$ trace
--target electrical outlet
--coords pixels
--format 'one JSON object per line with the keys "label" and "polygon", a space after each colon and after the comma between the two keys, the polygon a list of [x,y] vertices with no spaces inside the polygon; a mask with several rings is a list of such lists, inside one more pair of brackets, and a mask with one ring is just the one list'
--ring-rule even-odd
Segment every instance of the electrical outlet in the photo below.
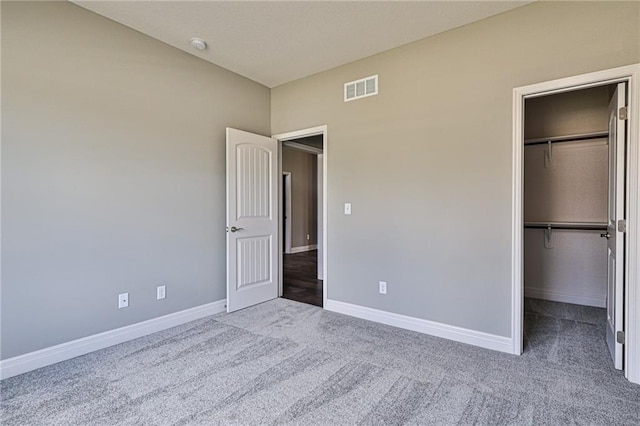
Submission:
{"label": "electrical outlet", "polygon": [[309,240],[310,240],[310,234],[307,234],[306,239]]}
{"label": "electrical outlet", "polygon": [[164,286],[158,286],[157,289],[157,300],[165,299],[166,297],[166,286],[162,285]]}
{"label": "electrical outlet", "polygon": [[383,281],[379,281],[379,293],[382,294],[387,294],[387,282]]}
{"label": "electrical outlet", "polygon": [[125,308],[129,306],[129,294],[127,293],[123,293],[118,295],[118,308],[120,309]]}

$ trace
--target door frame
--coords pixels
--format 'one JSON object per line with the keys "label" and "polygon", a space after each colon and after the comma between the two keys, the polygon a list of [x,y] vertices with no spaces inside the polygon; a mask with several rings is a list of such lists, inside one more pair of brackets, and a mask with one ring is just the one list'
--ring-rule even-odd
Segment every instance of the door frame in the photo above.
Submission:
{"label": "door frame", "polygon": [[[284,194],[286,204],[284,208],[283,217],[283,226],[285,229],[285,238],[283,244],[284,253],[291,253],[292,246],[291,225],[292,206],[291,201],[291,194],[292,176],[291,172],[286,171],[282,171],[282,176],[284,177],[285,183],[283,184],[283,188],[280,194]],[[285,216],[288,220],[284,220]]]}
{"label": "door frame", "polygon": [[524,130],[524,99],[621,82],[627,82],[629,116],[627,123],[625,214],[627,222],[627,232],[625,236],[625,279],[624,324],[625,336],[624,359],[624,374],[631,382],[640,383],[640,213],[640,114],[640,63],[626,66],[524,86],[513,88],[512,130],[512,278],[512,311],[511,334],[514,354],[519,355],[523,353],[523,310],[524,296],[523,259],[523,156]]}
{"label": "door frame", "polygon": [[[327,124],[315,127],[302,129],[273,135],[272,138],[278,140],[278,169],[280,175],[282,175],[282,147],[284,142],[305,137],[323,135],[323,180],[322,201],[323,221],[322,232],[323,262],[323,308],[326,307],[328,291],[328,225],[328,133]],[[281,229],[283,218],[280,214],[279,223],[279,253],[280,257],[279,266],[279,296],[282,296],[283,264],[283,245]],[[278,203],[280,203],[283,189],[282,186],[282,181],[280,178],[278,198]]]}

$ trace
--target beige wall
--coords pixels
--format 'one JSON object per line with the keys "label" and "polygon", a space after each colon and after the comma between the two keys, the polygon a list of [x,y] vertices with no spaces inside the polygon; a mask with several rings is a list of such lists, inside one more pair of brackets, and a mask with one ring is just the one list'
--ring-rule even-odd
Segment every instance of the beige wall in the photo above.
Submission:
{"label": "beige wall", "polygon": [[[511,95],[513,87],[640,61],[640,5],[636,2],[538,3],[273,89],[264,87],[66,2],[2,2],[2,228],[1,359],[225,298],[224,127],[229,126],[267,135],[325,124],[329,125],[329,298],[507,336],[510,332]],[[342,83],[377,73],[380,77],[380,95],[343,104]],[[117,293],[129,291],[131,307],[117,310]],[[155,301],[155,286],[167,285],[167,300]],[[377,281],[390,283],[387,296],[377,294]],[[343,202],[353,202],[352,216],[342,215]]]}
{"label": "beige wall", "polygon": [[[2,254],[1,335],[3,359],[96,333],[225,298],[225,126],[231,126],[262,134],[270,134],[270,94],[267,88],[67,2],[2,2]],[[117,310],[117,294],[125,291],[130,293],[130,308]],[[157,285],[167,285],[167,298],[159,302],[154,298]]]}
{"label": "beige wall", "polygon": [[291,217],[292,243],[293,248],[317,244],[317,156],[293,148],[283,147],[282,152],[282,170],[291,173],[291,201],[292,213]]}
{"label": "beige wall", "polygon": [[[509,337],[511,333],[511,153],[512,89],[518,86],[640,62],[640,2],[538,2],[510,12],[282,86],[272,89],[272,134],[328,124],[328,298]],[[374,74],[379,74],[379,95],[344,104],[342,83]],[[378,295],[378,280],[388,281],[388,295]],[[353,203],[353,215],[345,216],[342,212],[345,201]]]}

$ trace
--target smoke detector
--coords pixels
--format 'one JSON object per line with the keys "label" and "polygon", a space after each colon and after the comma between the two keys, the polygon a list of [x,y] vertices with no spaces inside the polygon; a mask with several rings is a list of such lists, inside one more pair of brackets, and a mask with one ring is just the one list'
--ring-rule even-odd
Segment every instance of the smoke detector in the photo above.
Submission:
{"label": "smoke detector", "polygon": [[190,45],[196,49],[201,51],[206,49],[207,47],[207,43],[203,40],[199,38],[190,38]]}

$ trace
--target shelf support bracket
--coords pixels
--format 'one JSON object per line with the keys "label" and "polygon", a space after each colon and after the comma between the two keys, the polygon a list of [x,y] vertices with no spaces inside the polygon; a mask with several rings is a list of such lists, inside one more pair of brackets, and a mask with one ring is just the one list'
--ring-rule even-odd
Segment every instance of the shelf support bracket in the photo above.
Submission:
{"label": "shelf support bracket", "polygon": [[551,225],[548,225],[545,231],[544,243],[544,247],[548,249],[549,249],[553,248],[552,233],[552,229]]}
{"label": "shelf support bracket", "polygon": [[545,153],[545,168],[550,168],[552,165],[552,142],[553,141],[549,140],[547,145],[547,149]]}

